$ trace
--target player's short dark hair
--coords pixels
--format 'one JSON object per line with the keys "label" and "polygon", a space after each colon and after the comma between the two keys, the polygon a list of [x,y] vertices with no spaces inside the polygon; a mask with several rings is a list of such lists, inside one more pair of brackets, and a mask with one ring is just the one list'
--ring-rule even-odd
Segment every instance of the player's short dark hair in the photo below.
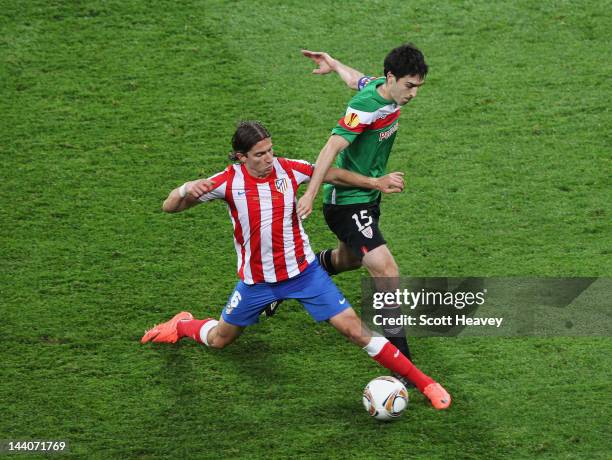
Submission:
{"label": "player's short dark hair", "polygon": [[229,159],[232,161],[238,161],[237,153],[245,154],[256,144],[262,140],[271,137],[267,129],[258,121],[241,121],[237,126],[236,130],[232,138],[232,146],[233,152],[229,154]]}
{"label": "player's short dark hair", "polygon": [[428,67],[425,61],[423,53],[411,43],[406,43],[394,49],[385,57],[384,64],[384,72],[385,78],[389,71],[398,79],[408,75],[416,75],[424,79],[428,71]]}

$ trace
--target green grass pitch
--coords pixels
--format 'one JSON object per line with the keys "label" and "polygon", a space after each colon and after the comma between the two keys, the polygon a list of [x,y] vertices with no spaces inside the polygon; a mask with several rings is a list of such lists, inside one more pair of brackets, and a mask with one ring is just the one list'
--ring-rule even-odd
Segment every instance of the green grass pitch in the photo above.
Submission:
{"label": "green grass pitch", "polygon": [[[404,112],[389,168],[407,172],[407,191],[383,198],[382,228],[404,276],[611,276],[610,135],[611,118],[610,3],[601,1],[521,0],[513,2],[321,1],[17,1],[0,0],[0,163],[1,167],[0,270],[0,439],[68,439],[72,458],[552,458],[610,458],[611,338],[422,338],[411,341],[418,365],[444,383],[455,399],[450,411],[437,412],[412,390],[410,408],[397,423],[378,424],[361,407],[361,388],[384,370],[325,324],[314,324],[297,303],[285,303],[279,315],[248,330],[234,346],[222,351],[206,350],[189,341],[175,346],[141,346],[142,330],[184,308],[201,317],[219,314],[236,280],[231,228],[223,203],[216,203],[176,215],[164,215],[159,207],[169,191],[186,180],[205,176],[224,168],[236,120],[259,119],[271,130],[278,155],[314,160],[351,95],[337,76],[315,76],[299,48],[323,50],[369,74],[381,74],[384,55],[400,43],[411,40],[423,50],[431,68],[426,84]],[[305,225],[315,249],[332,246],[335,240],[323,221],[319,203]],[[353,304],[359,304],[361,270],[335,278]]]}

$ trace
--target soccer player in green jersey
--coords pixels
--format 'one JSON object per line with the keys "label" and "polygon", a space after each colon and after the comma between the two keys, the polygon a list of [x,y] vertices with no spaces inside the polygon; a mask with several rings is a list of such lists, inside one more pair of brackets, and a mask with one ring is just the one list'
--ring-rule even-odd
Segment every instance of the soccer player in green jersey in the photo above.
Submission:
{"label": "soccer player in green jersey", "polygon": [[[335,160],[335,166],[368,176],[379,177],[385,174],[389,155],[397,133],[401,108],[417,95],[418,89],[424,82],[428,69],[421,51],[411,44],[405,44],[392,50],[384,59],[384,76],[379,78],[370,77],[357,70],[347,66],[326,53],[303,50],[303,54],[314,61],[318,67],[312,73],[321,74],[336,72],[349,87],[359,91],[350,101],[344,116],[340,118],[329,139],[317,158],[316,167],[308,188],[298,203],[298,215],[305,219],[312,211],[313,202],[326,173]],[[373,278],[377,279],[376,289],[392,291],[397,287],[399,272],[398,267],[379,228],[380,204],[380,192],[352,187],[339,187],[324,185],[324,215],[328,225],[338,238],[338,248],[323,251],[318,254],[321,265],[331,274],[354,269],[364,266]],[[385,334],[405,355],[410,356],[404,330],[400,328],[385,328]],[[399,315],[399,305],[388,305],[387,314]]]}

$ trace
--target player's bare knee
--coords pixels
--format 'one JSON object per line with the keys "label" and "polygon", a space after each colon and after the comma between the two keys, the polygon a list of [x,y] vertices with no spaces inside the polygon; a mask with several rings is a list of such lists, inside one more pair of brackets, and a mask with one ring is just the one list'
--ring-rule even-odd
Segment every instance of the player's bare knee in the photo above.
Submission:
{"label": "player's bare knee", "polygon": [[399,276],[399,270],[398,266],[393,258],[389,257],[381,260],[369,261],[365,264],[371,276],[379,278],[383,277],[388,278],[395,278]]}

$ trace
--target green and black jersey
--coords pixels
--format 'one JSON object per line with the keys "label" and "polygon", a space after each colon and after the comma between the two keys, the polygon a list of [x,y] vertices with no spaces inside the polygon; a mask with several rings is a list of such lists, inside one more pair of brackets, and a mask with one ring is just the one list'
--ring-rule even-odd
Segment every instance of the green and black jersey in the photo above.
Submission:
{"label": "green and black jersey", "polygon": [[[346,149],[340,152],[334,166],[372,177],[380,177],[386,174],[386,168],[390,152],[393,145],[398,127],[398,119],[400,112],[400,106],[393,101],[385,99],[378,93],[377,88],[386,82],[384,77],[373,79],[365,76],[361,81],[366,80],[365,86],[350,101],[344,117],[339,120],[332,133],[344,137],[350,144]],[[342,187],[324,184],[324,204],[351,204],[372,202],[379,198],[380,192],[375,190],[369,190],[352,187]]]}

